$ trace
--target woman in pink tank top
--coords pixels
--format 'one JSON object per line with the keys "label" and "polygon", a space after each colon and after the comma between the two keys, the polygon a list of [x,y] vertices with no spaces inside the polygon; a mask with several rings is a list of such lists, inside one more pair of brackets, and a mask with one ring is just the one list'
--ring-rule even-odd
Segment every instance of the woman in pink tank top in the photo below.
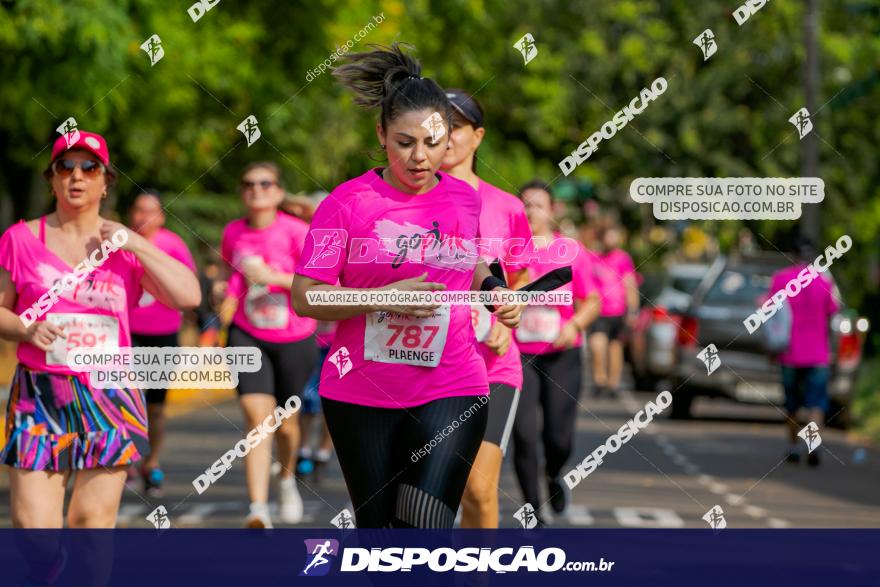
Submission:
{"label": "woman in pink tank top", "polygon": [[125,388],[96,389],[90,384],[87,374],[74,372],[67,364],[67,353],[78,347],[130,347],[129,315],[145,290],[172,309],[192,309],[200,303],[199,283],[191,270],[121,224],[104,219],[99,214],[100,203],[116,180],[104,137],[76,129],[55,141],[49,166],[44,174],[56,199],[55,212],[39,219],[12,225],[0,239],[0,337],[17,342],[18,365],[11,386],[6,419],[6,438],[0,461],[10,467],[10,494],[13,526],[21,528],[61,528],[64,523],[63,509],[68,478],[75,475],[67,517],[69,527],[110,528],[114,526],[128,467],[148,455],[146,408],[142,390]]}

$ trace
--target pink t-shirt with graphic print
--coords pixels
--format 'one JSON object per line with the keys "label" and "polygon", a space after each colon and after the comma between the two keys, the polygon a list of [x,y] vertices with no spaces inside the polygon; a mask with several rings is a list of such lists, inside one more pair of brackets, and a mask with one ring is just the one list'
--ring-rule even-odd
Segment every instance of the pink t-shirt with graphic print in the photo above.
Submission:
{"label": "pink t-shirt with graphic print", "polygon": [[[131,332],[136,334],[153,335],[164,335],[179,332],[182,322],[182,313],[163,304],[145,291],[138,303],[137,307],[132,310],[130,317]],[[152,244],[173,258],[179,261],[195,272],[195,263],[185,242],[177,234],[161,227],[149,239]]]}
{"label": "pink t-shirt with graphic print", "polygon": [[[839,310],[839,305],[833,294],[833,285],[827,273],[819,273],[819,277],[815,279],[796,296],[787,299],[791,312],[791,331],[789,348],[779,356],[780,364],[797,367],[827,366],[830,358],[829,329],[829,321],[832,315]],[[768,295],[784,288],[789,281],[797,280],[797,276],[807,265],[802,263],[779,271],[773,275]]]}
{"label": "pink t-shirt with graphic print", "polygon": [[234,325],[258,339],[274,343],[295,342],[306,338],[315,332],[316,320],[296,315],[291,306],[289,289],[278,286],[248,286],[241,269],[249,263],[264,263],[276,271],[292,274],[302,252],[305,239],[308,232],[308,224],[299,219],[279,211],[274,222],[270,225],[261,229],[255,229],[249,226],[246,219],[238,219],[228,224],[224,229],[221,244],[221,254],[233,271],[229,281],[228,294],[239,301],[232,321]]}
{"label": "pink t-shirt with graphic print", "polygon": [[[426,281],[445,283],[447,290],[470,290],[477,257],[475,239],[479,236],[480,198],[469,184],[439,172],[440,182],[431,190],[417,196],[399,191],[381,179],[381,169],[373,169],[338,186],[317,208],[296,273],[331,285],[339,282],[342,287],[377,289],[394,282],[427,274]],[[443,306],[430,318],[412,318],[375,312],[340,321],[331,349],[322,369],[319,395],[330,399],[366,406],[396,409],[420,405],[440,398],[488,394],[486,367],[478,351],[468,305]]]}
{"label": "pink t-shirt with graphic print", "polygon": [[[573,239],[567,239],[568,244],[575,246],[577,251],[573,259],[565,259],[572,256],[561,247],[553,244],[564,236],[554,232],[554,241],[543,248],[540,238],[535,241],[534,259],[528,265],[529,282],[560,267],[572,266],[572,281],[554,291],[571,291],[574,300],[586,300],[591,293],[600,291],[593,277],[595,261],[583,245]],[[525,306],[519,326],[515,332],[517,343],[521,352],[529,354],[547,354],[561,351],[566,349],[555,348],[552,344],[561,332],[562,328],[571,320],[575,313],[575,305],[561,305],[557,306]],[[583,336],[579,333],[574,346],[579,347]]]}
{"label": "pink t-shirt with graphic print", "polygon": [[[528,266],[528,255],[523,254],[531,245],[531,232],[522,202],[516,197],[480,179],[478,191],[482,205],[480,220],[481,253],[488,264],[499,258],[507,273],[518,271]],[[523,376],[519,350],[515,341],[512,337],[508,351],[500,356],[483,344],[478,345],[486,364],[489,383],[503,383],[518,389],[522,387]],[[471,310],[477,335],[484,338],[496,322],[496,318],[486,310],[473,306]]]}
{"label": "pink t-shirt with graphic print", "polygon": [[[67,316],[71,321],[66,328],[67,339],[57,338],[55,343],[56,353],[48,353],[29,343],[20,342],[16,350],[19,362],[32,370],[67,375],[79,375],[69,368],[62,358],[68,350],[80,346],[110,345],[115,337],[119,347],[131,346],[129,323],[130,312],[142,295],[141,279],[145,270],[134,253],[120,249],[109,253],[105,261],[70,291],[62,291],[57,302],[37,321],[59,319],[61,314],[80,314],[79,318]],[[75,269],[64,262],[35,235],[23,220],[6,230],[0,239],[0,265],[9,272],[17,294],[13,311],[19,315],[40,299],[53,285]],[[100,252],[95,259],[102,259]]]}
{"label": "pink t-shirt with graphic print", "polygon": [[599,285],[601,304],[600,316],[623,316],[627,311],[626,288],[624,278],[635,273],[635,269],[632,259],[629,254],[620,249],[615,249],[605,254],[593,254],[598,262],[594,265],[595,271],[595,277]]}

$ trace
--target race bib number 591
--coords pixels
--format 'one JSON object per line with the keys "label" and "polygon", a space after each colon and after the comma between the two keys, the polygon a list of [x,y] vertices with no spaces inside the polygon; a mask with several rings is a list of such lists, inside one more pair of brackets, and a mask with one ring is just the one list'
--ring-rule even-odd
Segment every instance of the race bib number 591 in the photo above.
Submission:
{"label": "race bib number 591", "polygon": [[364,359],[379,362],[434,367],[439,364],[447,337],[450,314],[449,306],[442,306],[435,311],[433,316],[426,318],[419,318],[398,314],[382,312],[373,313],[366,315]]}
{"label": "race bib number 591", "polygon": [[68,352],[79,347],[110,349],[118,349],[119,333],[119,325],[117,319],[112,316],[88,314],[66,313],[47,314],[46,320],[53,324],[64,328],[66,338],[57,337],[53,343],[51,351],[47,353],[46,362],[50,365],[66,365]]}

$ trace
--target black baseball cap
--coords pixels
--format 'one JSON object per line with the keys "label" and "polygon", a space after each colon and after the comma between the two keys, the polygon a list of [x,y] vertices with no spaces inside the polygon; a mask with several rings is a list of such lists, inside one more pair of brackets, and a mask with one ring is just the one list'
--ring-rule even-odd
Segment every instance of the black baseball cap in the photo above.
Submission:
{"label": "black baseball cap", "polygon": [[460,89],[446,89],[446,95],[449,101],[457,113],[463,117],[473,125],[475,129],[483,127],[483,113],[482,109],[475,99],[468,93]]}

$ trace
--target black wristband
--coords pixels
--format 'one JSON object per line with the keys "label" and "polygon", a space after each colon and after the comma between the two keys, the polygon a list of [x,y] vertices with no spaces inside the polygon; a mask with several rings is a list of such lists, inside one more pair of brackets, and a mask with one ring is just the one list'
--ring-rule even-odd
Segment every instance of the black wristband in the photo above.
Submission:
{"label": "black wristband", "polygon": [[[505,281],[493,275],[490,275],[484,279],[481,285],[481,291],[493,291],[497,287],[507,287]],[[487,310],[491,313],[495,311],[494,305],[486,304],[485,306]]]}
{"label": "black wristband", "polygon": [[492,275],[490,275],[484,279],[481,285],[481,291],[491,291],[498,287],[506,287],[506,283],[501,279]]}

